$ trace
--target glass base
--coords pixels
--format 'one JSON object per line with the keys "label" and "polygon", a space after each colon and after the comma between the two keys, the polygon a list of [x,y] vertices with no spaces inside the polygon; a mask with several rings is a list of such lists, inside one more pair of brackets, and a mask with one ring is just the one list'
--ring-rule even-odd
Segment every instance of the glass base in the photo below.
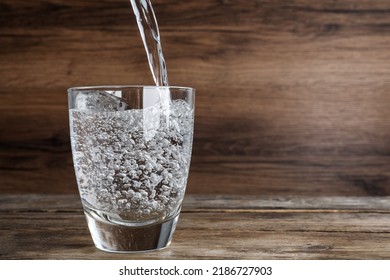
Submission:
{"label": "glass base", "polygon": [[117,253],[127,253],[147,251],[162,249],[169,245],[173,236],[179,216],[179,214],[172,218],[159,224],[155,224],[136,227],[127,226],[122,224],[116,224],[85,212],[85,214],[94,243],[97,248],[103,251]]}

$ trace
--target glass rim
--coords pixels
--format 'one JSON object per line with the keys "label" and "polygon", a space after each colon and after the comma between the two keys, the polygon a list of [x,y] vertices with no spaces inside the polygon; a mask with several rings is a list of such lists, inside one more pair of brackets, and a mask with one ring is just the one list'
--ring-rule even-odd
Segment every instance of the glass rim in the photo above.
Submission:
{"label": "glass rim", "polygon": [[141,89],[145,88],[156,89],[170,89],[189,90],[195,93],[195,89],[191,87],[179,86],[165,86],[145,85],[102,85],[98,86],[81,86],[71,87],[66,90],[69,92],[74,91],[95,90],[99,90],[108,89],[106,90],[113,89]]}

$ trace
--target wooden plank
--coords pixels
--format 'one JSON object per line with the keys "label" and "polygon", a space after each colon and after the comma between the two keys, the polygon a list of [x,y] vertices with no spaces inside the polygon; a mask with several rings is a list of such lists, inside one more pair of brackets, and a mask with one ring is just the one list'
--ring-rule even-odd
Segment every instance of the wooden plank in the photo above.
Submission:
{"label": "wooden plank", "polygon": [[[364,232],[375,233],[384,233],[389,232],[389,212],[381,213],[374,212],[369,213],[356,211],[352,213],[339,212],[313,211],[282,211],[275,210],[266,212],[250,211],[232,211],[228,212],[220,211],[206,211],[202,212],[183,210],[181,216],[187,217],[180,223],[182,227],[186,228],[195,232],[206,230],[221,232],[227,231],[232,234],[231,238],[238,238],[240,232],[264,231],[295,232],[341,232],[360,233]],[[34,212],[26,210],[22,212],[1,213],[1,226],[2,230],[9,230],[21,232],[25,230],[37,230],[36,226],[48,229],[65,230],[64,234],[69,230],[83,230],[71,216],[77,217],[77,221],[84,216],[82,211],[44,212]]]}
{"label": "wooden plank", "polygon": [[[351,217],[338,217],[339,221],[342,231],[334,230],[322,223],[322,227],[327,227],[326,231],[319,229],[313,230],[310,217],[300,214],[295,217],[298,221],[292,221],[293,225],[301,226],[305,229],[292,229],[280,228],[280,224],[287,224],[283,215],[270,220],[248,218],[247,215],[232,216],[224,220],[223,215],[202,216],[196,215],[191,217],[185,214],[181,217],[174,241],[167,250],[147,254],[117,255],[104,253],[94,249],[86,229],[86,225],[82,216],[72,220],[52,217],[46,215],[37,220],[34,213],[30,223],[18,229],[2,230],[2,258],[78,258],[108,258],[132,258],[136,259],[177,258],[229,258],[310,258],[386,258],[388,254],[387,237],[388,233],[377,233],[370,222],[366,225],[370,232],[361,232],[362,226],[362,217],[358,217],[357,223],[361,226],[359,231],[344,230],[352,225],[340,223],[340,220]],[[203,222],[194,229],[194,220]],[[328,215],[320,215],[319,220],[327,219]],[[237,230],[237,226],[244,226],[245,230]],[[9,217],[18,222],[18,217],[12,216]],[[64,233],[63,226],[67,226],[66,234]],[[209,227],[215,223],[219,227]],[[78,229],[71,225],[81,225]],[[249,222],[236,223],[240,220]],[[378,221],[374,216],[372,220]],[[42,225],[38,222],[45,221]],[[302,224],[302,220],[308,221]]]}
{"label": "wooden plank", "polygon": [[[281,195],[320,195],[390,196],[389,144],[390,130],[389,92],[390,86],[390,49],[390,4],[388,0],[371,0],[277,1],[155,0],[154,4],[159,22],[171,84],[194,86],[197,90],[195,135],[192,168],[188,191],[194,193]],[[0,7],[0,115],[0,193],[76,193],[76,189],[70,152],[67,109],[66,88],[78,85],[123,84],[152,84],[145,56],[128,1],[49,0],[45,1],[3,0]]]}
{"label": "wooden plank", "polygon": [[252,211],[259,210],[272,210],[270,211],[284,210],[293,211],[294,209],[323,211],[328,210],[353,210],[365,212],[363,210],[372,211],[390,211],[390,197],[353,197],[349,196],[339,197],[313,196],[315,197],[299,197],[295,196],[289,197],[274,197],[246,195],[186,195],[183,206],[184,211],[192,209],[200,209],[211,210],[215,209],[238,210],[248,210]]}
{"label": "wooden plank", "polygon": [[[172,244],[166,249],[160,251],[138,254],[112,254],[102,252],[94,248],[87,227],[77,196],[2,196],[0,203],[0,259],[7,259],[388,259],[390,255],[389,235],[390,231],[390,213],[386,211],[378,212],[375,201],[380,205],[384,202],[381,198],[365,198],[347,199],[345,206],[341,205],[343,198],[336,198],[334,202],[328,198],[317,198],[322,207],[313,210],[313,203],[317,200],[309,198],[296,199],[282,198],[264,199],[263,202],[279,204],[284,210],[274,209],[268,205],[262,206],[256,197],[208,197],[188,196],[187,206],[184,206]],[[328,208],[349,209],[351,204],[355,204],[355,212],[327,211]],[[243,201],[252,206],[252,210],[242,205]],[[207,209],[213,201],[218,204]],[[307,211],[294,211],[305,207]],[[220,204],[222,200],[228,201],[225,205]],[[255,210],[269,210],[265,212]]]}
{"label": "wooden plank", "polygon": [[[264,196],[242,195],[202,195],[186,194],[183,203],[182,212],[204,211],[221,210],[219,211],[230,210],[244,211],[269,210],[273,211],[284,210],[309,210],[319,211],[334,210],[354,210],[357,212],[383,212],[390,211],[390,197],[353,197],[349,196],[337,197],[316,196],[310,197],[286,197]],[[0,196],[0,212],[21,212],[25,211],[36,212],[82,212],[82,207],[79,195],[41,195],[37,194],[21,195],[0,195]]]}

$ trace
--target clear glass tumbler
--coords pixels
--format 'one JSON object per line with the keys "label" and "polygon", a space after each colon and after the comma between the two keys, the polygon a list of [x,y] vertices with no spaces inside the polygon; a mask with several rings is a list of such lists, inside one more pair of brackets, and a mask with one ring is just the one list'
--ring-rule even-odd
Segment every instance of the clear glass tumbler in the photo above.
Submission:
{"label": "clear glass tumbler", "polygon": [[102,250],[112,252],[128,252],[154,250],[166,247],[170,243],[177,223],[186,186],[190,165],[193,137],[195,92],[193,88],[177,87],[135,86],[103,86],[99,87],[80,87],[68,89],[71,143],[74,166],[79,190],[89,229],[96,247]]}

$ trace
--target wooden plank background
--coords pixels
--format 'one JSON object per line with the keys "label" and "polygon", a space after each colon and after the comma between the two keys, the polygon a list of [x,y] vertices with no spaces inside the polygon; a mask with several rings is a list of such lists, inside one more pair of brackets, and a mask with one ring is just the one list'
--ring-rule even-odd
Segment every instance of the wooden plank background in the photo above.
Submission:
{"label": "wooden plank background", "polygon": [[[162,41],[171,84],[197,88],[195,138],[188,192],[273,195],[385,196],[390,194],[390,0],[290,0],[154,0],[154,4],[161,31]],[[73,193],[77,192],[70,153],[66,90],[70,86],[117,84],[153,84],[140,39],[128,0],[0,0],[0,191],[4,193]]]}

